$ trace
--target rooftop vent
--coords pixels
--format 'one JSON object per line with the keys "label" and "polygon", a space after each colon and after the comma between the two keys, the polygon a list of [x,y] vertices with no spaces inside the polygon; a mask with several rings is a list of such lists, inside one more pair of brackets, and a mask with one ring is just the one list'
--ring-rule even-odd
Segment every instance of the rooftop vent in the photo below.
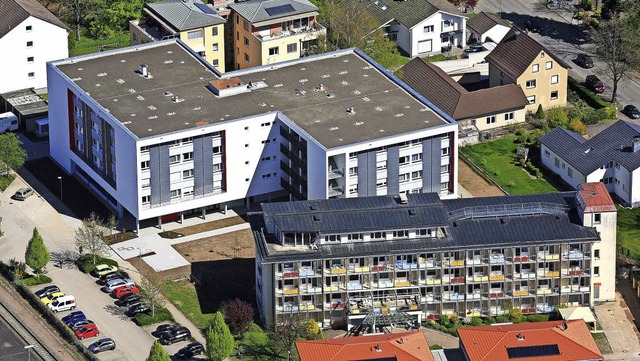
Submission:
{"label": "rooftop vent", "polygon": [[590,147],[584,151],[584,154],[587,154],[594,148]]}
{"label": "rooftop vent", "polygon": [[638,152],[640,149],[640,136],[634,136],[632,140],[632,149],[634,153]]}
{"label": "rooftop vent", "polygon": [[141,64],[139,67],[139,72],[142,76],[147,77],[149,76],[148,65],[146,64]]}
{"label": "rooftop vent", "polygon": [[409,209],[408,212],[409,216],[416,216],[416,214],[417,214],[415,209]]}
{"label": "rooftop vent", "polygon": [[399,199],[401,204],[407,204],[408,202],[408,197],[406,193],[400,193],[399,195]]}
{"label": "rooftop vent", "polygon": [[355,110],[355,108],[351,106],[350,108],[349,106],[346,110],[347,113],[352,114],[352,115],[356,113]]}
{"label": "rooftop vent", "polygon": [[521,333],[523,332],[519,332],[517,336],[517,338],[520,342],[521,341],[525,340],[525,338],[523,334]]}
{"label": "rooftop vent", "polygon": [[171,97],[169,96],[173,96],[173,93],[172,92],[167,90],[168,91],[165,91],[163,92],[164,96]]}
{"label": "rooftop vent", "polygon": [[322,83],[321,83],[313,90],[318,91],[324,91],[328,90],[328,87],[326,86]]}
{"label": "rooftop vent", "polygon": [[321,221],[321,217],[318,215],[314,215],[313,217],[313,221],[315,222],[319,222]]}
{"label": "rooftop vent", "polygon": [[381,349],[381,345],[378,343],[376,346],[376,352],[379,352],[383,351]]}
{"label": "rooftop vent", "polygon": [[382,11],[383,9],[383,11],[388,9],[389,7],[387,5],[383,5],[381,8]]}
{"label": "rooftop vent", "polygon": [[173,101],[171,102],[178,103],[183,102],[184,100],[183,98],[179,98],[179,97],[174,95],[171,100]]}
{"label": "rooftop vent", "polygon": [[303,89],[295,89],[295,95],[300,96],[306,95],[307,92]]}
{"label": "rooftop vent", "polygon": [[379,0],[377,0],[373,3],[377,6],[379,6],[381,3],[381,1]]}
{"label": "rooftop vent", "polygon": [[332,91],[327,91],[325,95],[328,98],[334,98],[335,96],[334,92]]}

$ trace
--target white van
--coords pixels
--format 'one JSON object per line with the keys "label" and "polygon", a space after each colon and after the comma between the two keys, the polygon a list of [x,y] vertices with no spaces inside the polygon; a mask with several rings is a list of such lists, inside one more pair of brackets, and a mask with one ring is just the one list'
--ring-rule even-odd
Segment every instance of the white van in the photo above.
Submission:
{"label": "white van", "polygon": [[18,119],[16,115],[15,115],[11,112],[7,112],[5,113],[1,113],[0,116],[0,134],[2,134],[8,131],[14,131],[18,130]]}
{"label": "white van", "polygon": [[57,312],[70,310],[74,310],[76,307],[76,300],[74,296],[70,295],[66,295],[57,298],[54,302],[47,305],[53,312]]}

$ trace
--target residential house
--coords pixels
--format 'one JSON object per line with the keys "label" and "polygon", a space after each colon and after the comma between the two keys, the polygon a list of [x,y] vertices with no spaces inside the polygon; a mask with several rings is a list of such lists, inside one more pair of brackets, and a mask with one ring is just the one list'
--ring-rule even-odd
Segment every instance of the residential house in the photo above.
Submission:
{"label": "residential house", "polygon": [[64,23],[57,18],[36,0],[0,0],[0,47],[6,54],[0,58],[0,93],[6,93],[19,90],[33,88],[43,88],[47,86],[46,62],[68,57],[68,29]]}
{"label": "residential house", "polygon": [[234,40],[233,49],[234,65],[236,70],[296,59],[302,57],[314,46],[319,36],[325,34],[326,30],[316,19],[318,12],[318,8],[307,0],[251,0],[239,2],[230,5],[232,12],[230,16]]}
{"label": "residential house", "polygon": [[315,321],[324,326],[357,326],[371,315],[388,315],[400,312],[413,316],[417,321],[438,319],[444,315],[461,317],[493,317],[507,314],[513,308],[520,309],[523,314],[548,313],[561,306],[591,306],[600,301],[615,299],[616,208],[608,192],[601,183],[585,183],[575,192],[479,198],[441,199],[434,193],[274,203],[263,203],[261,212],[250,213],[248,217],[256,241],[256,300],[261,320],[268,327],[277,326],[293,313]]}
{"label": "residential house", "polygon": [[614,194],[625,205],[636,207],[640,205],[640,126],[629,121],[619,120],[591,138],[587,139],[559,126],[540,138],[542,163],[551,171],[560,176],[566,183],[575,189],[581,182],[603,182],[608,191]]}
{"label": "residential house", "polygon": [[224,29],[225,19],[215,12],[212,7],[197,0],[166,0],[159,2],[146,2],[143,11],[144,15],[142,19],[130,21],[129,27],[131,36],[130,40],[132,45],[141,44],[172,38],[177,38],[221,72],[225,72],[225,58]]}
{"label": "residential house", "polygon": [[590,361],[603,360],[603,356],[598,347],[588,328],[583,320],[574,320],[570,321],[551,321],[463,328],[459,328],[460,347],[467,361],[508,361],[516,359],[525,359],[533,361],[553,360],[562,361]]}
{"label": "residential house", "polygon": [[478,132],[513,124],[525,122],[525,111],[528,101],[521,88],[515,84],[509,84],[472,91],[468,91],[440,68],[432,63],[416,58],[402,67],[399,73],[405,82],[423,96],[458,122],[459,126],[459,138],[461,142],[466,138],[475,138],[469,141],[477,139]]}
{"label": "residential house", "polygon": [[384,0],[346,0],[346,3],[355,2],[362,4],[371,15],[376,18],[391,40],[396,41],[399,49],[402,53],[410,57],[425,56],[435,54],[451,47],[464,48],[466,40],[466,16],[460,12],[457,8],[446,0],[408,0],[404,1]]}
{"label": "residential house", "polygon": [[296,341],[296,348],[300,357],[300,361],[332,361],[375,360],[414,361],[435,361],[426,339],[423,332],[405,332],[399,333],[354,337],[347,337],[305,341]]}
{"label": "residential house", "polygon": [[146,224],[157,224],[232,206],[245,206],[275,198],[306,199],[345,198],[413,192],[436,192],[444,198],[457,198],[457,126],[453,120],[359,50],[349,49],[224,74],[195,54],[181,41],[174,39],[49,63],[49,83],[50,155],[64,170],[82,180],[121,217]]}
{"label": "residential house", "polygon": [[489,65],[489,75],[490,87],[514,83],[521,87],[530,103],[525,110],[535,112],[540,104],[545,109],[565,106],[567,101],[567,82],[569,65],[518,28],[512,27],[499,44],[485,58]]}
{"label": "residential house", "polygon": [[468,43],[483,43],[488,42],[499,43],[509,31],[510,27],[505,20],[501,19],[498,15],[485,12],[481,12],[467,21],[468,37]]}

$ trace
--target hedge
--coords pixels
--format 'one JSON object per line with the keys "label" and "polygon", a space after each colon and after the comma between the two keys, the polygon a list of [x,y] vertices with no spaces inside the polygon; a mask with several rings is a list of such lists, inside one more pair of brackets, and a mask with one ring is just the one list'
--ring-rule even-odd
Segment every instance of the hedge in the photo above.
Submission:
{"label": "hedge", "polygon": [[84,273],[90,273],[94,270],[96,265],[105,264],[114,266],[118,267],[118,262],[114,260],[98,256],[96,256],[96,264],[93,263],[93,254],[84,254],[77,259],[75,263],[80,271]]}
{"label": "hedge", "polygon": [[30,275],[27,277],[20,280],[27,286],[32,286],[45,284],[53,282],[51,278],[45,275],[40,275],[39,279],[38,277],[34,275]]}
{"label": "hedge", "polygon": [[[571,77],[568,78],[569,89],[575,91],[581,99],[582,99],[590,106],[597,110],[597,109],[610,107],[616,109],[613,105],[599,97],[594,93],[579,83],[578,81]],[[613,111],[614,116],[618,113]]]}
{"label": "hedge", "polygon": [[135,322],[140,326],[146,326],[158,323],[170,321],[175,322],[175,321],[171,313],[168,309],[162,307],[158,307],[155,311],[155,316],[152,317],[150,314],[139,314],[134,317]]}
{"label": "hedge", "polygon": [[72,331],[44,304],[40,300],[22,281],[14,277],[7,265],[0,261],[0,273],[33,308],[38,311],[41,315],[67,342],[71,344],[84,356],[86,360],[92,361],[96,361],[99,359],[92,353],[80,342]]}

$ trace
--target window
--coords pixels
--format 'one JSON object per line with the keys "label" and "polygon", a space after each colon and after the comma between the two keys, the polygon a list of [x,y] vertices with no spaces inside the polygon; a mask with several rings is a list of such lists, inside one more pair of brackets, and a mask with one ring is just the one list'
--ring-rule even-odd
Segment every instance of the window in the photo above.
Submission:
{"label": "window", "polygon": [[144,196],[140,199],[142,200],[142,204],[149,204],[150,202],[150,196]]}
{"label": "window", "polygon": [[530,105],[531,104],[535,104],[536,100],[535,99],[535,95],[530,95],[532,96],[528,96],[527,99]]}
{"label": "window", "polygon": [[445,183],[441,183],[441,191],[444,191],[449,189],[449,182],[443,182]]}
{"label": "window", "polygon": [[593,218],[593,223],[596,224],[600,224],[601,222],[601,214],[599,213],[594,213]]}
{"label": "window", "polygon": [[249,55],[245,53],[244,56],[245,63],[246,61],[247,63],[251,61],[250,60]]}
{"label": "window", "polygon": [[347,236],[348,241],[361,240],[363,239],[363,235],[360,233],[356,233],[352,234],[348,234]]}
{"label": "window", "polygon": [[414,154],[411,156],[412,162],[417,162],[422,161],[423,154],[421,153],[416,153],[418,154]]}
{"label": "window", "polygon": [[172,164],[180,162],[180,156],[179,154],[177,155],[173,155],[169,157],[169,163]]}
{"label": "window", "polygon": [[537,87],[536,86],[536,80],[534,79],[535,80],[530,80],[526,81],[526,88],[528,89]]}
{"label": "window", "polygon": [[222,164],[220,163],[215,163],[217,164],[213,164],[213,169],[212,167],[213,172],[218,172],[222,170]]}
{"label": "window", "polygon": [[408,164],[410,159],[410,157],[408,156],[403,156],[399,158],[399,165],[401,165]]}
{"label": "window", "polygon": [[292,53],[297,52],[297,43],[292,43],[287,45],[287,53]]}
{"label": "window", "polygon": [[240,18],[239,15],[236,15],[236,24],[240,24],[239,23]]}
{"label": "window", "polygon": [[32,27],[31,25],[27,25],[25,29],[26,29],[27,33],[28,32],[32,31]]}
{"label": "window", "polygon": [[396,238],[408,238],[409,236],[409,232],[406,230],[403,230],[399,231],[393,231],[393,237]]}
{"label": "window", "polygon": [[413,171],[411,174],[411,178],[414,180],[421,179],[422,177],[423,171],[421,170],[419,171]]}
{"label": "window", "polygon": [[274,56],[279,54],[279,47],[271,47],[273,48],[269,48],[269,56]]}
{"label": "window", "polygon": [[409,173],[399,174],[399,183],[408,182],[410,178],[410,174]]}
{"label": "window", "polygon": [[194,170],[192,169],[188,169],[190,170],[184,170],[182,173],[182,178],[184,179],[193,178],[194,174]]}
{"label": "window", "polygon": [[560,162],[558,158],[556,157],[554,161],[554,164],[556,168],[559,168],[560,164]]}
{"label": "window", "polygon": [[191,160],[193,159],[193,152],[186,152],[188,153],[184,153],[183,152],[182,157],[184,161]]}
{"label": "window", "polygon": [[214,26],[212,29],[212,36],[217,36],[218,34],[218,28]]}
{"label": "window", "polygon": [[181,196],[181,189],[176,189],[178,190],[171,190],[170,193],[170,197],[173,198],[177,198]]}
{"label": "window", "polygon": [[532,67],[532,72],[535,73],[539,71],[539,65],[537,64],[533,64]]}
{"label": "window", "polygon": [[450,148],[448,147],[444,148],[441,149],[441,154],[442,156],[449,155],[450,153]]}
{"label": "window", "polygon": [[358,173],[358,167],[352,167],[350,168],[349,169],[349,175],[352,176],[356,176]]}
{"label": "window", "polygon": [[383,170],[387,168],[387,162],[385,161],[381,161],[383,162],[377,162],[376,165],[376,169],[379,170]]}
{"label": "window", "polygon": [[486,124],[494,124],[496,122],[496,118],[494,114],[493,116],[490,116],[486,118]]}
{"label": "window", "polygon": [[594,258],[599,259],[600,257],[600,251],[599,249],[595,249],[594,252]]}
{"label": "window", "polygon": [[219,45],[218,43],[214,43],[212,46],[212,51],[217,52],[219,49]]}
{"label": "window", "polygon": [[571,167],[567,167],[567,173],[569,177],[572,177],[573,175],[573,171]]}
{"label": "window", "polygon": [[553,61],[547,61],[545,65],[545,69],[552,69],[553,67]]}
{"label": "window", "polygon": [[197,30],[187,32],[187,36],[188,40],[193,40],[203,38],[203,30],[201,29]]}
{"label": "window", "polygon": [[340,241],[340,237],[337,235],[327,235],[326,237],[326,241],[329,242],[336,242]]}
{"label": "window", "polygon": [[27,60],[28,63],[33,63],[34,61],[34,57],[28,57]]}
{"label": "window", "polygon": [[544,149],[546,150],[544,152],[545,156],[549,157],[550,155],[550,154],[549,150]]}
{"label": "window", "polygon": [[222,147],[220,146],[214,146],[212,149],[213,154],[220,154],[222,149]]}
{"label": "window", "polygon": [[386,232],[372,232],[370,235],[370,236],[372,240],[376,240],[385,239],[386,237]]}
{"label": "window", "polygon": [[509,112],[511,113],[505,113],[504,118],[505,121],[510,121],[514,119],[514,112]]}
{"label": "window", "polygon": [[35,75],[35,73],[33,72],[29,72],[28,74],[28,78],[31,79],[33,79]]}
{"label": "window", "polygon": [[28,48],[33,47],[33,41],[28,41],[26,44]]}
{"label": "window", "polygon": [[244,37],[244,45],[248,47],[249,45],[249,39],[246,37]]}
{"label": "window", "polygon": [[551,84],[557,84],[559,81],[559,76],[557,75],[553,75],[551,78]]}
{"label": "window", "polygon": [[243,27],[245,31],[249,31],[249,22],[246,20],[244,20],[243,23]]}
{"label": "window", "polygon": [[142,188],[146,188],[150,187],[150,178],[145,178],[141,180],[141,186]]}
{"label": "window", "polygon": [[444,165],[441,165],[441,174],[448,173],[450,170],[450,165],[448,164]]}
{"label": "window", "polygon": [[[238,40],[240,40],[239,36],[239,32],[236,32],[236,40],[240,41]],[[239,47],[238,50],[239,52]]]}
{"label": "window", "polygon": [[594,274],[595,276],[599,276],[599,266],[595,266],[594,269]]}
{"label": "window", "polygon": [[550,95],[550,99],[553,100],[557,100],[558,98],[558,91],[556,90],[554,91],[552,91]]}
{"label": "window", "polygon": [[420,41],[418,43],[418,53],[428,53],[432,51],[432,40],[430,39],[426,40]]}
{"label": "window", "polygon": [[434,26],[432,25],[428,25],[430,26],[424,26],[423,29],[423,33],[425,34],[434,32]]}
{"label": "window", "polygon": [[387,181],[385,180],[377,180],[376,187],[378,188],[382,188],[386,187],[387,183]]}
{"label": "window", "polygon": [[219,66],[219,60],[217,59],[213,59],[212,66],[213,64],[214,68],[218,68]]}

